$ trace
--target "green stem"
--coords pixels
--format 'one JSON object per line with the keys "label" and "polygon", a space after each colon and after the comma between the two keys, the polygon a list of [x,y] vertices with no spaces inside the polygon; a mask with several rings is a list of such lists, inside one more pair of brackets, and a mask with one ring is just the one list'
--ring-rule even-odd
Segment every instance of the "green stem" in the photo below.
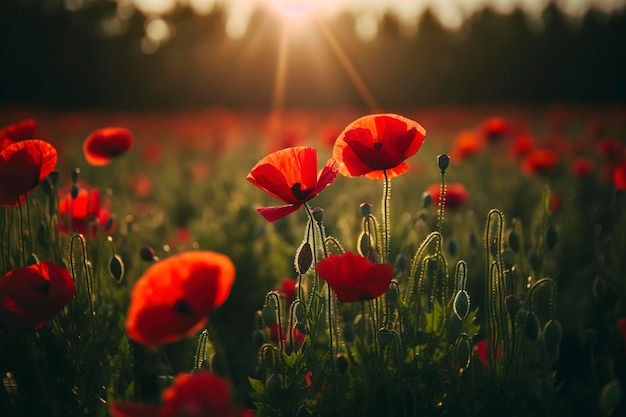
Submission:
{"label": "green stem", "polygon": [[389,178],[388,178],[386,170],[383,170],[384,176],[383,199],[382,197],[381,212],[382,220],[383,224],[381,260],[381,263],[385,263],[389,257],[390,243],[390,216],[389,207],[391,187],[391,183]]}

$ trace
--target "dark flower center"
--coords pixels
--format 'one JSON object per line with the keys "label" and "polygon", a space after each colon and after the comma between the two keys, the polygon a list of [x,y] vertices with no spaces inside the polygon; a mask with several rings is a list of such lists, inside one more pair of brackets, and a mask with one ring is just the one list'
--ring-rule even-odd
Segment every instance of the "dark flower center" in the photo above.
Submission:
{"label": "dark flower center", "polygon": [[183,299],[182,299],[178,301],[177,301],[174,307],[174,309],[175,313],[180,315],[192,317],[194,316],[194,312],[192,308],[189,304],[188,302]]}
{"label": "dark flower center", "polygon": [[374,143],[374,149],[376,150],[380,150],[382,148],[383,144],[381,140],[379,139],[375,142]]}
{"label": "dark flower center", "polygon": [[297,200],[302,201],[306,200],[310,193],[311,193],[312,189],[301,190],[301,183],[294,183],[294,184],[291,188],[291,190],[293,195]]}

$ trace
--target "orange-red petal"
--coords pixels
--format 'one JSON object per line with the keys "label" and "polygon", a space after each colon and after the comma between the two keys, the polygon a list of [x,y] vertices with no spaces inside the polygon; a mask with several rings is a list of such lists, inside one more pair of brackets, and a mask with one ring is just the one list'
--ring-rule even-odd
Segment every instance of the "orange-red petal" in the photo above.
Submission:
{"label": "orange-red petal", "polygon": [[128,129],[120,127],[108,127],[97,130],[88,136],[83,145],[83,151],[87,162],[91,165],[96,166],[100,166],[108,164],[111,159],[119,156],[127,152],[132,146],[133,139],[131,133]]}

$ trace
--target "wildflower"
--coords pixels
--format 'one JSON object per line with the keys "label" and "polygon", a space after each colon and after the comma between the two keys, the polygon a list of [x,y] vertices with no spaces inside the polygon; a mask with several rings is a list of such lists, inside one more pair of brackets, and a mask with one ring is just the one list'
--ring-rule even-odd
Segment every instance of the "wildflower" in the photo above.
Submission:
{"label": "wildflower", "polygon": [[55,169],[57,161],[57,150],[47,142],[36,139],[30,139],[8,144],[5,148],[0,150],[0,206],[11,206],[22,204],[24,195],[30,194],[36,187],[43,180]]}
{"label": "wildflower", "polygon": [[316,196],[327,186],[333,182],[337,174],[336,161],[332,160],[327,161],[321,171],[317,174],[317,152],[314,148],[306,147],[295,147],[280,150],[269,154],[256,164],[247,176],[247,180],[274,197],[288,204],[283,206],[257,208],[257,211],[270,222],[277,220],[299,209],[303,204]]}
{"label": "wildflower", "polygon": [[285,298],[285,304],[288,308],[292,304],[296,297],[297,281],[291,278],[286,277],[282,280],[280,288],[278,290],[279,294]]}
{"label": "wildflower", "polygon": [[[445,207],[449,209],[455,209],[464,206],[469,198],[469,192],[463,184],[457,183],[451,183],[446,185],[445,192]],[[427,188],[426,192],[432,196],[436,206],[439,206],[441,199],[441,184],[433,184]]]}
{"label": "wildflower", "polygon": [[537,149],[530,152],[522,162],[522,168],[524,172],[530,175],[549,175],[555,172],[558,167],[559,161],[559,156],[557,152],[553,150],[545,148]]}
{"label": "wildflower", "polygon": [[[489,356],[490,350],[490,341],[486,338],[476,342],[474,349],[478,357],[485,367],[489,368],[491,365]],[[503,352],[498,348],[496,352],[496,358],[500,358],[503,356]]]}
{"label": "wildflower", "polygon": [[343,175],[349,177],[364,176],[371,179],[393,178],[405,173],[410,167],[404,160],[417,153],[425,139],[426,131],[419,123],[399,115],[391,114],[375,114],[362,117],[349,124],[338,137],[333,148],[333,156],[339,163],[339,172]]}
{"label": "wildflower", "polygon": [[47,321],[55,316],[73,297],[75,293],[75,284],[68,270],[51,262],[41,262],[29,266],[12,269],[0,278],[0,327],[10,333],[16,333],[22,331],[34,330],[42,327]]}
{"label": "wildflower", "polygon": [[501,117],[491,117],[484,121],[482,125],[482,131],[487,141],[492,142],[503,138],[508,135],[512,132],[512,128],[508,121]]}
{"label": "wildflower", "polygon": [[535,140],[532,135],[526,134],[521,134],[514,137],[510,144],[510,151],[513,156],[517,159],[521,158],[527,155],[534,149],[535,145]]}
{"label": "wildflower", "polygon": [[108,127],[97,130],[88,136],[83,145],[83,151],[86,159],[89,164],[95,166],[100,166],[108,164],[111,159],[119,156],[125,153],[131,148],[133,139],[130,131],[125,128],[117,127]]}
{"label": "wildflower", "polygon": [[225,255],[209,251],[191,251],[182,253],[152,264],[137,282],[132,291],[126,323],[126,329],[130,338],[145,345],[154,345],[174,342],[196,332],[206,324],[209,313],[224,303],[229,294],[235,278],[235,268],[231,260]]}
{"label": "wildflower", "polygon": [[27,119],[22,121],[11,124],[0,129],[0,142],[3,138],[14,142],[23,141],[21,140],[31,139],[35,137],[36,127],[37,127],[35,119]]}
{"label": "wildflower", "polygon": [[616,188],[623,191],[626,191],[626,161],[624,161],[614,170],[613,175],[613,181]]}
{"label": "wildflower", "polygon": [[339,301],[346,302],[350,302],[374,299],[385,293],[388,289],[393,277],[393,266],[389,264],[374,264],[366,258],[348,251],[341,255],[332,255],[317,262],[316,266],[316,270],[319,274],[330,286],[334,291]]}
{"label": "wildflower", "polygon": [[252,417],[252,413],[232,403],[232,390],[229,382],[213,373],[205,371],[201,371],[190,375],[182,373],[177,375],[173,384],[162,393],[162,404],[133,403],[113,403],[108,410],[113,417],[197,417],[211,416],[222,417]]}
{"label": "wildflower", "polygon": [[473,130],[465,130],[457,134],[450,153],[454,161],[461,161],[479,152],[484,146],[484,142],[480,136]]}
{"label": "wildflower", "polygon": [[102,206],[100,191],[96,188],[82,185],[77,186],[74,197],[70,191],[61,194],[59,201],[59,229],[61,233],[71,233],[78,232],[88,238],[94,238],[97,234],[99,230],[106,230],[107,223],[111,217],[110,213],[108,208]]}
{"label": "wildflower", "polygon": [[574,160],[571,164],[571,172],[572,176],[578,179],[581,179],[589,177],[594,174],[595,168],[595,164],[594,160],[588,157],[581,157]]}

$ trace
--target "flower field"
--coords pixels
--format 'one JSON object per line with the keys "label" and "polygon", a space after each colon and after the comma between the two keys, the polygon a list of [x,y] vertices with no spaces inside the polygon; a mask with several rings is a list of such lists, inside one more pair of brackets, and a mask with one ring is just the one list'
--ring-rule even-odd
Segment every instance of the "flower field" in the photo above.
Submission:
{"label": "flower field", "polygon": [[626,411],[626,109],[619,107],[505,107],[421,108],[374,113],[352,108],[268,113],[220,108],[174,113],[64,112],[36,109],[6,109],[0,113],[0,233],[0,416],[300,416],[618,416]]}

